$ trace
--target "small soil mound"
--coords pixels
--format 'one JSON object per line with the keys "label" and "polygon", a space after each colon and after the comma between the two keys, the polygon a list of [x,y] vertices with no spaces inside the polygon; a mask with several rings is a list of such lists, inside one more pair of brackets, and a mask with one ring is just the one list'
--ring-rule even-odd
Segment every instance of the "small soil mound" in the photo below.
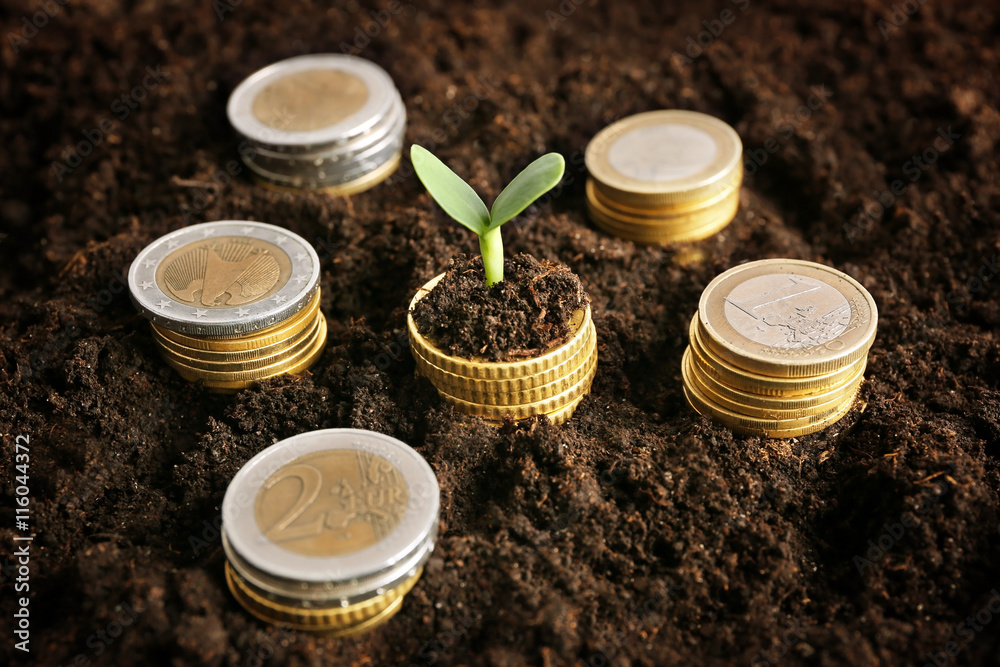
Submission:
{"label": "small soil mound", "polygon": [[506,361],[537,356],[565,342],[571,333],[568,324],[574,312],[590,302],[579,279],[567,266],[548,261],[540,261],[522,252],[504,261],[504,280],[490,287],[485,286],[485,276],[481,257],[455,256],[445,276],[432,291],[419,301],[412,312],[419,332],[448,354],[491,361]]}

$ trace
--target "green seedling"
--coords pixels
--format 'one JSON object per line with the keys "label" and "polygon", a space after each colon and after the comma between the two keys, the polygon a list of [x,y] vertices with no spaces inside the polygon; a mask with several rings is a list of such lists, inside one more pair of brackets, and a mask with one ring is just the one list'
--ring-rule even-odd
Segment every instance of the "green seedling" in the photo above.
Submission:
{"label": "green seedling", "polygon": [[555,153],[546,154],[532,162],[505,187],[489,210],[473,188],[430,152],[417,144],[411,147],[411,160],[417,175],[432,197],[449,216],[479,236],[487,287],[503,281],[503,244],[499,227],[519,214],[539,197],[554,187],[562,178],[565,167],[564,157]]}

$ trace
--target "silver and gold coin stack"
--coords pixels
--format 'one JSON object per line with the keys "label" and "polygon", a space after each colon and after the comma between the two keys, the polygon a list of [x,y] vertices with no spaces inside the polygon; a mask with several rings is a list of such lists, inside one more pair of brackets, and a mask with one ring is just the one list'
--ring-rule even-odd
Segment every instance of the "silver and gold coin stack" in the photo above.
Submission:
{"label": "silver and gold coin stack", "polygon": [[388,73],[374,63],[354,56],[338,54],[315,54],[296,57],[277,62],[251,75],[235,88],[228,101],[227,112],[231,124],[246,140],[239,150],[243,160],[263,185],[280,190],[315,189],[334,195],[349,195],[369,189],[389,176],[398,167],[406,124],[406,112],[400,95]]}
{"label": "silver and gold coin stack", "polygon": [[354,636],[372,629],[390,619],[400,608],[406,595],[418,581],[433,550],[438,531],[440,500],[439,485],[432,469],[416,451],[396,439],[370,431],[347,429],[329,429],[300,434],[272,445],[252,458],[235,476],[227,489],[222,506],[222,542],[226,556],[225,575],[232,594],[247,611],[266,622],[334,637]]}
{"label": "silver and gold coin stack", "polygon": [[642,113],[622,119],[599,132],[587,146],[585,160],[589,175],[586,187],[588,213],[595,224],[611,234],[642,244],[662,244],[700,240],[717,233],[731,222],[737,212],[743,172],[741,140],[733,128],[719,119],[697,112],[678,110],[662,110]]}
{"label": "silver and gold coin stack", "polygon": [[850,410],[864,377],[868,352],[876,336],[878,308],[865,287],[844,273],[816,263],[789,259],[769,259],[742,264],[719,275],[705,288],[690,327],[690,343],[681,361],[684,393],[692,408],[741,434],[785,439],[815,432],[838,421]]}
{"label": "silver and gold coin stack", "polygon": [[306,370],[318,359],[326,343],[327,323],[319,307],[319,258],[310,244],[296,234],[274,225],[245,221],[219,221],[190,226],[155,240],[136,257],[129,270],[129,293],[138,311],[151,322],[153,337],[167,363],[188,381],[201,381],[211,389],[223,392],[241,390],[263,379]]}
{"label": "silver and gold coin stack", "polygon": [[[589,305],[576,311],[569,324],[571,332],[565,343],[536,357],[510,362],[498,362],[471,360],[447,354],[418,332],[411,313],[407,317],[410,346],[419,374],[428,378],[445,402],[464,414],[481,417],[497,425],[506,417],[517,420],[545,414],[551,423],[558,425],[568,420],[590,389],[597,367],[597,336]],[[426,284],[411,301],[409,310],[443,278],[443,273]]]}

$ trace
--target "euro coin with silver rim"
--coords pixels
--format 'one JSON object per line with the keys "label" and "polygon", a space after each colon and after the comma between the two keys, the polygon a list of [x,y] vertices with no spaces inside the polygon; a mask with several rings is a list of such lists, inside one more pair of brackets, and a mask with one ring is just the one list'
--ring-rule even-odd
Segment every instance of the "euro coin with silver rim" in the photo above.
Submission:
{"label": "euro coin with silver rim", "polygon": [[406,112],[400,95],[388,73],[373,62],[347,54],[310,54],[279,61],[251,75],[235,88],[229,99],[227,111],[231,124],[246,140],[240,151],[241,157],[260,182],[270,188],[286,191],[305,189],[319,190],[333,195],[349,195],[369,189],[389,176],[398,167],[406,124]]}
{"label": "euro coin with silver rim", "polygon": [[681,110],[659,110],[637,114],[618,121],[597,134],[586,148],[585,160],[589,175],[586,194],[589,214],[596,224],[611,233],[639,243],[651,244],[695,241],[716,233],[731,222],[737,211],[742,180],[742,144],[735,130],[723,121],[703,113]]}
{"label": "euro coin with silver rim", "polygon": [[874,340],[877,327],[877,306],[868,291],[853,278],[833,268],[807,261],[790,259],[770,259],[751,262],[732,268],[716,277],[703,291],[698,308],[700,330],[706,334],[704,343],[722,358],[741,368],[765,375],[791,378],[812,376],[831,372],[849,365],[866,356]]}
{"label": "euro coin with silver rim", "polygon": [[231,481],[222,504],[222,533],[227,583],[234,597],[249,613],[266,622],[337,638],[364,633],[385,622],[399,610],[405,596],[417,583],[434,548],[438,530],[440,494],[436,475],[422,456],[401,441],[375,432],[351,429],[329,429],[300,434],[272,445],[249,460]]}
{"label": "euro coin with silver rim", "polygon": [[877,308],[870,294],[856,280],[830,267],[802,260],[774,259],[745,263],[721,274],[706,286],[689,327],[689,345],[684,355],[681,369],[685,398],[693,409],[739,433],[776,438],[796,437],[821,430],[845,416],[853,405],[864,379],[868,353],[877,331]]}
{"label": "euro coin with silver rim", "polygon": [[154,339],[166,361],[185,379],[204,382],[209,388],[219,391],[237,391],[261,380],[288,373],[299,373],[310,367],[322,353],[327,333],[326,321],[319,307],[319,260],[314,248],[297,234],[276,226],[252,221],[219,221],[189,226],[156,240],[141,252],[129,268],[130,297],[140,313],[150,321]]}

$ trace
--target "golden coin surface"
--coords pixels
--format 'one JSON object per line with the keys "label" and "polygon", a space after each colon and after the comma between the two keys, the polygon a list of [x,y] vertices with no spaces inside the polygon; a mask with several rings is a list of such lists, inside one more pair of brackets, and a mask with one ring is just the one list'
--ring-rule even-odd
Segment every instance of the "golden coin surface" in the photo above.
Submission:
{"label": "golden coin surface", "polygon": [[696,320],[693,320],[690,329],[690,347],[693,356],[692,361],[704,373],[736,389],[764,396],[791,397],[805,396],[823,392],[839,386],[862,370],[866,363],[866,356],[848,365],[826,374],[807,377],[783,378],[753,373],[736,367],[717,355],[702,342]]}
{"label": "golden coin surface", "polygon": [[[720,384],[711,384],[709,376],[704,376],[699,373],[696,365],[691,362],[690,350],[685,352],[682,364],[682,374],[684,385],[692,387],[712,403],[733,412],[752,418],[774,420],[785,420],[815,417],[829,414],[855,395],[863,379],[863,375],[842,387],[815,397],[809,397],[799,406],[792,400],[772,401],[771,405],[763,402],[769,399],[746,394],[742,394]],[[739,399],[744,396],[755,400],[749,403]]]}
{"label": "golden coin surface", "polygon": [[296,353],[288,358],[257,369],[241,371],[215,372],[193,367],[177,359],[176,355],[164,355],[165,360],[183,377],[190,381],[203,381],[207,386],[219,389],[240,389],[245,388],[258,381],[284,374],[297,374],[308,368],[321,356],[326,342],[327,326],[325,318],[320,318],[318,334],[306,345],[298,348]]}
{"label": "golden coin surface", "polygon": [[701,342],[715,354],[740,369],[780,378],[804,378],[836,372],[865,358],[875,336],[877,325],[877,306],[868,291],[850,276],[829,267],[807,261],[790,259],[771,259],[751,262],[732,268],[716,277],[705,289],[699,302],[698,319],[700,330],[706,334]]}
{"label": "golden coin surface", "polygon": [[687,204],[658,207],[642,207],[630,206],[615,200],[610,195],[603,192],[599,183],[592,178],[588,178],[585,187],[585,193],[589,203],[613,218],[641,225],[655,225],[667,223],[679,223],[686,220],[696,222],[708,216],[704,213],[735,199],[738,203],[740,191],[739,186],[732,186],[722,190],[708,199]]}
{"label": "golden coin surface", "polygon": [[368,88],[360,78],[346,71],[323,69],[311,69],[291,73],[270,82],[257,93],[252,102],[253,113],[259,121],[275,129],[293,131],[308,131],[315,130],[342,122],[360,110],[369,97]]}
{"label": "golden coin surface", "polygon": [[[220,358],[205,360],[199,356],[193,357],[183,350],[179,351],[169,345],[169,341],[157,340],[161,345],[161,352],[167,358],[193,369],[215,372],[234,372],[251,371],[262,368],[271,367],[281,362],[294,358],[298,359],[303,351],[314,347],[323,325],[323,316],[316,316],[308,328],[295,336],[286,347],[266,353],[262,351],[259,356],[245,356],[241,358]],[[196,351],[200,356],[205,352]]]}
{"label": "golden coin surface", "polygon": [[181,348],[222,353],[252,352],[280,343],[287,343],[288,337],[293,337],[311,325],[319,309],[320,294],[318,289],[311,301],[299,312],[279,323],[248,335],[219,337],[205,336],[191,336],[166,329],[153,324],[152,327],[156,335],[172,342]]}
{"label": "golden coin surface", "polygon": [[787,396],[781,395],[764,395],[747,391],[725,384],[709,373],[705,372],[697,362],[691,347],[685,350],[682,364],[700,385],[705,387],[705,393],[711,396],[721,396],[743,407],[750,415],[752,410],[771,411],[793,411],[807,409],[824,404],[858,387],[863,380],[866,367],[864,363],[857,367],[855,373],[838,384],[811,394]]}
{"label": "golden coin surface", "polygon": [[702,113],[680,110],[657,110],[638,114],[622,119],[599,132],[586,147],[585,160],[588,171],[616,201],[631,205],[658,206],[703,201],[739,182],[742,174],[742,144],[735,130],[723,121]]}
{"label": "golden coin surface", "polygon": [[402,598],[418,580],[437,539],[440,492],[432,469],[419,454],[398,440],[375,432],[350,429],[330,429],[296,435],[263,450],[242,467],[230,484],[223,502],[222,544],[226,555],[226,578],[233,595],[250,613],[266,621],[340,637],[364,631],[388,619],[398,608]]}
{"label": "golden coin surface", "polygon": [[327,450],[306,455],[282,467],[266,480],[257,496],[254,510],[256,519],[263,535],[286,550],[309,556],[338,556],[356,552],[379,542],[399,524],[409,500],[409,489],[400,472],[387,460],[367,452],[355,450]]}
{"label": "golden coin surface", "polygon": [[553,412],[565,407],[589,391],[597,368],[597,356],[595,353],[587,363],[588,365],[584,376],[573,385],[559,393],[547,399],[518,405],[487,405],[464,400],[446,393],[439,387],[438,392],[444,401],[462,413],[494,420],[500,420],[506,417],[513,419],[522,419]]}
{"label": "golden coin surface", "polygon": [[549,399],[571,388],[585,377],[596,355],[596,346],[592,338],[587,347],[581,352],[585,352],[574,359],[575,367],[568,370],[566,374],[542,385],[519,391],[510,391],[490,389],[482,391],[471,390],[436,382],[442,377],[426,364],[421,371],[440,389],[452,396],[463,401],[485,405],[506,406],[515,406],[542,401]]}
{"label": "golden coin surface", "polygon": [[849,410],[853,403],[856,394],[851,394],[836,408],[825,413],[803,418],[785,419],[775,419],[755,418],[731,411],[711,401],[695,387],[684,385],[683,390],[689,405],[700,414],[713,419],[735,432],[743,434],[785,438],[808,434],[820,430],[842,418]]}
{"label": "golden coin surface", "polygon": [[[542,389],[546,392],[550,390],[552,384],[566,378],[582,366],[587,359],[596,352],[596,329],[591,321],[585,331],[586,339],[584,347],[576,354],[547,370],[528,377],[496,380],[469,378],[450,373],[434,365],[423,357],[419,349],[415,348],[411,350],[416,361],[419,372],[448,393],[463,398],[475,395],[489,394],[497,396],[521,394]],[[549,396],[540,396],[536,401]]]}
{"label": "golden coin surface", "polygon": [[723,207],[718,207],[708,213],[692,228],[675,229],[665,223],[661,229],[652,229],[648,226],[633,225],[607,215],[597,208],[588,199],[588,213],[597,226],[614,235],[636,243],[648,245],[694,242],[707,238],[719,232],[730,223],[738,207],[738,198],[734,198]]}

